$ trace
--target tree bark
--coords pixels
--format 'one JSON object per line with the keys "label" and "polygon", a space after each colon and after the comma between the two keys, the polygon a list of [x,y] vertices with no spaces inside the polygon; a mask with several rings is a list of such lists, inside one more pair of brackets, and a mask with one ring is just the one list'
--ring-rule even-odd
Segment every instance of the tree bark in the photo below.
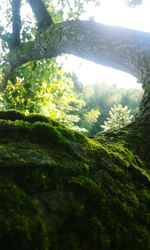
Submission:
{"label": "tree bark", "polygon": [[[150,250],[150,215],[149,211],[150,197],[150,178],[149,167],[150,157],[147,153],[147,149],[150,145],[149,134],[150,127],[136,131],[135,128],[130,132],[129,128],[124,128],[124,134],[118,134],[113,133],[90,139],[83,135],[71,130],[65,129],[65,127],[45,117],[34,115],[27,116],[18,112],[12,111],[0,112],[0,235],[0,243],[1,249],[9,250],[11,249],[20,250],[46,250],[50,249],[57,250],[77,250],[108,250],[113,249],[118,250]],[[127,136],[130,142],[127,145]]]}
{"label": "tree bark", "polygon": [[28,0],[28,2],[30,5],[32,9],[37,20],[38,28],[42,28],[42,29],[52,24],[53,22],[53,21],[46,8],[42,0]]}
{"label": "tree bark", "polygon": [[37,35],[36,39],[32,42],[24,43],[20,47],[13,51],[8,54],[8,60],[10,64],[16,67],[31,60],[38,60],[44,58],[49,58],[54,57],[63,53],[72,54],[76,55],[81,57],[95,62],[101,64],[127,72],[135,76],[139,76],[144,65],[140,63],[143,62],[144,58],[150,58],[150,35],[149,33],[117,27],[115,27],[103,24],[99,24],[92,21],[70,21],[66,22],[52,25],[45,30],[41,33]]}
{"label": "tree bark", "polygon": [[138,122],[150,123],[150,82],[147,82],[146,86],[144,88],[144,92],[141,102],[139,112]]}

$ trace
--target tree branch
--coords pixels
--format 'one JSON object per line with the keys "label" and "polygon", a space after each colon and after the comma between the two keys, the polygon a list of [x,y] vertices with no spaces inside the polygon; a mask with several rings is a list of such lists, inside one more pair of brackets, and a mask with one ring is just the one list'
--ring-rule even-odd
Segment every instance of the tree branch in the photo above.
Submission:
{"label": "tree branch", "polygon": [[20,45],[20,37],[21,23],[20,10],[21,4],[21,0],[12,0],[12,33],[10,33],[0,34],[0,39],[1,39],[7,43],[9,49],[11,50]]}
{"label": "tree branch", "polygon": [[53,25],[53,21],[46,8],[43,2],[41,1],[43,0],[28,0],[28,2],[30,5],[37,20],[38,26],[40,28],[45,28],[51,25],[52,23]]}
{"label": "tree branch", "polygon": [[8,67],[7,65],[6,68],[5,67],[3,71],[4,79],[2,83],[2,85],[0,85],[0,91],[3,91],[6,87],[9,79],[10,81],[12,74],[14,70],[14,68],[10,65],[8,63]]}
{"label": "tree branch", "polygon": [[21,23],[20,10],[21,0],[14,0],[12,1],[12,5],[13,21],[13,25],[12,40],[10,45],[10,49],[12,49],[18,46],[19,46],[20,42],[20,37]]}
{"label": "tree branch", "polygon": [[[7,61],[11,70],[29,61],[55,57],[62,54],[62,53],[71,54],[93,61],[100,64],[124,71],[133,75],[137,77],[141,72],[144,68],[146,64],[142,65],[141,61],[144,57],[148,58],[146,62],[149,62],[150,54],[150,35],[149,33],[117,27],[102,24],[98,24],[92,21],[69,21],[63,23],[52,25],[45,30],[41,33],[37,35],[35,41],[31,42],[25,43],[16,48],[8,54]],[[8,71],[8,76],[10,73]],[[7,80],[7,74],[6,77]]]}

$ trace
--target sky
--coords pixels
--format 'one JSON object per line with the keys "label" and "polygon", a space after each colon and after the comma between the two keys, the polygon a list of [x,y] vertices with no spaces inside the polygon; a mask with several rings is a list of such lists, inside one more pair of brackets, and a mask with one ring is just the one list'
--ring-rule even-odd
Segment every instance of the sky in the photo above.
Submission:
{"label": "sky", "polygon": [[[97,22],[118,26],[124,27],[150,32],[150,16],[149,12],[150,8],[150,0],[143,0],[143,4],[133,8],[129,7],[125,4],[125,0],[101,0],[101,5],[98,7],[94,7],[93,4],[89,4],[86,9],[86,14],[82,15],[82,19],[87,19],[91,16]],[[73,56],[69,56],[67,61],[64,66],[65,70],[70,71],[74,71],[77,75],[79,80],[84,84],[91,84],[102,81],[106,82],[110,84],[115,84],[121,87],[126,88],[140,88],[142,84],[137,83],[137,79],[130,75],[123,72],[102,66]]]}

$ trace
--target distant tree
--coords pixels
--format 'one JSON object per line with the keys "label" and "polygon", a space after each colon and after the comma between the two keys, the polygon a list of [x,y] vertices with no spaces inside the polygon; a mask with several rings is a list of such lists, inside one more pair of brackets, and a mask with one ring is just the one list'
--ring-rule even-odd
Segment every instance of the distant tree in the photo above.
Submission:
{"label": "distant tree", "polygon": [[[86,105],[82,107],[79,111],[80,120],[79,122],[79,126],[87,128],[89,132],[89,135],[92,136],[98,133],[98,132],[103,129],[100,127],[108,117],[110,109],[115,105],[119,104],[123,106],[128,106],[128,107],[131,111],[131,115],[132,115],[136,116],[138,112],[139,108],[139,106],[142,96],[143,92],[141,88],[137,89],[133,88],[129,89],[125,89],[121,88],[114,84],[112,85],[108,84],[104,82],[97,82],[96,84],[87,86],[84,86],[81,95],[82,95],[82,99],[85,101]],[[85,119],[85,114],[91,110],[92,109],[98,109],[100,113],[100,114],[97,118],[96,122],[92,123],[89,128],[89,125]]]}
{"label": "distant tree", "polygon": [[84,128],[84,130],[83,131],[89,135],[92,135],[91,132],[101,113],[99,109],[99,108],[94,107],[96,108],[87,109],[86,107],[86,103],[85,102],[85,107],[80,109],[79,112],[80,120],[78,124],[78,125],[81,129]]}
{"label": "distant tree", "polygon": [[133,119],[133,115],[130,115],[131,110],[129,110],[127,106],[123,107],[123,106],[119,104],[120,105],[114,105],[109,112],[109,116],[105,122],[103,123],[105,124],[100,126],[105,130],[103,131],[111,130],[109,129],[114,130],[121,128],[130,123]]}

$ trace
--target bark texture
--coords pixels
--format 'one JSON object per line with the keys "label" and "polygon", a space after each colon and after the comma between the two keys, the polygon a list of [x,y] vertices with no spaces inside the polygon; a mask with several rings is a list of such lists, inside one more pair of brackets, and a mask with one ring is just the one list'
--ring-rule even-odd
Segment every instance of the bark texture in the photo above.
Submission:
{"label": "bark texture", "polygon": [[37,20],[38,28],[42,28],[43,29],[48,26],[52,24],[53,22],[53,21],[46,8],[42,0],[28,0],[28,2],[30,5],[32,9]]}
{"label": "bark texture", "polygon": [[150,56],[150,35],[149,33],[132,30],[124,28],[110,26],[102,24],[98,24],[92,21],[69,21],[71,22],[66,22],[52,25],[42,32],[36,36],[35,41],[22,44],[22,45],[8,55],[8,62],[16,67],[22,64],[31,60],[36,60],[44,58],[49,58],[54,57],[63,53],[72,54],[76,55],[81,57],[95,62],[101,64],[124,71],[130,73],[135,76],[139,76],[144,65],[141,66],[141,62],[146,56],[147,60]]}

